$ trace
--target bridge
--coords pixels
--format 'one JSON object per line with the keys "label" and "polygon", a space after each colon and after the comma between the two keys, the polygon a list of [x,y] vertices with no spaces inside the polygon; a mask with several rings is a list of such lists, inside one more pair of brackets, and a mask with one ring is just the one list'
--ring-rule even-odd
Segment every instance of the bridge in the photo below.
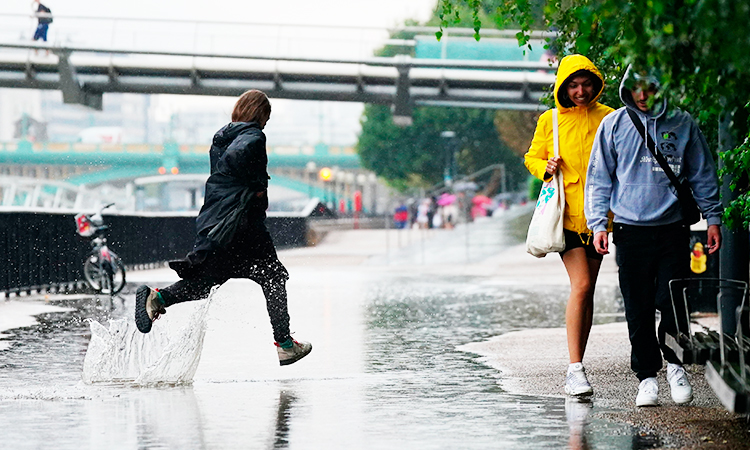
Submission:
{"label": "bridge", "polygon": [[[187,42],[192,49],[176,45],[172,39],[153,40],[147,43],[140,42],[136,31],[132,40],[111,39],[109,47],[88,37],[84,46],[61,41],[53,44],[21,42],[7,38],[8,30],[0,35],[0,87],[61,90],[66,103],[82,104],[100,110],[104,93],[133,93],[236,96],[249,89],[261,89],[273,98],[359,102],[394,105],[395,122],[405,125],[410,123],[412,108],[417,105],[430,105],[540,110],[539,99],[554,81],[554,66],[539,60],[520,60],[454,59],[427,51],[424,58],[400,54],[390,57],[340,57],[312,56],[295,52],[283,54],[258,51],[242,54],[216,50],[213,44],[205,51],[198,51],[205,39],[214,43],[215,35],[200,35],[197,28],[213,26],[227,28],[234,26],[246,31],[268,25],[231,23],[195,23],[194,33]],[[394,40],[380,36],[381,44],[404,48],[426,46],[426,40]],[[114,20],[101,18],[61,18],[55,17],[55,29],[84,20]],[[343,27],[332,32],[341,34],[328,50],[343,53],[346,37]],[[181,21],[150,21],[148,25],[162,28],[181,25]],[[514,32],[496,32],[515,47],[514,55],[524,55],[515,42],[506,38]],[[453,39],[450,33],[443,40],[443,48]],[[49,51],[51,55],[37,55],[38,50]],[[12,18],[0,15],[0,24]],[[80,42],[80,24],[75,40]],[[537,36],[537,49],[543,47]],[[435,32],[426,28],[415,31]],[[8,27],[18,25],[8,21]],[[162,48],[155,48],[158,41]]]}
{"label": "bridge", "polygon": [[[0,143],[0,173],[12,176],[43,176],[47,178],[61,178],[73,184],[97,184],[108,181],[169,173],[174,174],[209,173],[208,145],[183,145],[175,143],[167,143],[162,145],[146,144],[100,144],[33,142],[22,140],[17,142]],[[269,157],[269,171],[291,171],[308,170],[311,162],[317,167],[338,167],[344,169],[360,169],[360,161],[353,147],[340,147],[321,144],[316,146],[289,147],[285,146],[269,146],[267,150]]]}
{"label": "bridge", "polygon": [[[485,30],[480,44],[465,35],[473,30],[450,29],[438,44],[431,28],[407,27],[395,30],[305,26],[254,24],[235,22],[202,22],[116,18],[55,16],[53,44],[31,43],[25,35],[35,20],[27,15],[0,15],[0,87],[61,90],[64,102],[101,109],[104,93],[131,93],[236,96],[248,89],[261,89],[274,98],[360,102],[393,105],[395,123],[409,125],[413,106],[428,105],[533,110],[543,109],[538,100],[554,81],[554,66],[540,60],[541,34],[534,36],[536,53],[518,48],[513,31]],[[62,179],[74,186],[65,192],[76,192],[75,186],[86,186],[114,180],[130,180],[162,174],[205,174],[208,166],[205,146],[166,144],[93,145],[78,143],[0,143],[0,174]],[[308,147],[299,149],[269,148],[269,167],[275,184],[314,196],[335,200],[355,190],[371,177],[359,169],[359,161],[350,149]],[[32,187],[15,181],[3,203],[27,204],[64,198],[41,194],[59,191],[59,186]],[[324,166],[338,168],[332,183],[319,183],[314,170]],[[373,49],[385,46],[398,49],[394,57],[372,57]],[[227,53],[239,41],[251,43],[252,53]],[[393,39],[392,35],[407,35],[415,38]],[[48,176],[51,171],[63,176]],[[321,41],[321,33],[329,35]]]}
{"label": "bridge", "polygon": [[[150,184],[169,184],[193,195],[201,188],[208,174],[209,162],[207,145],[184,145],[169,143],[162,145],[140,144],[98,144],[33,142],[23,141],[0,143],[0,206],[79,208],[81,204],[115,201],[135,207],[133,196],[138,187]],[[339,147],[320,144],[316,146],[286,147],[282,146],[268,146],[268,152],[272,186],[298,192],[308,197],[318,197],[335,204],[338,199],[357,190],[371,191],[376,183],[371,174],[361,169],[359,158],[352,147]],[[91,191],[87,186],[109,183],[109,196]],[[318,170],[324,167],[332,168],[334,175],[328,180],[319,179]],[[195,199],[186,207],[197,206]]]}

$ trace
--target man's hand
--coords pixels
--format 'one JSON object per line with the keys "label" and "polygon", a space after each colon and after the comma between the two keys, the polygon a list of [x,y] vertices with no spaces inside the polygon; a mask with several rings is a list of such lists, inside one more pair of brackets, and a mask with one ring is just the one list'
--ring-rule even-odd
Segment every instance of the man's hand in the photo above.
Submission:
{"label": "man's hand", "polygon": [[598,253],[604,255],[609,254],[608,247],[608,232],[604,231],[600,231],[595,234],[594,239],[594,247]]}
{"label": "man's hand", "polygon": [[721,231],[719,225],[709,225],[707,231],[707,245],[708,253],[712,254],[719,250],[721,243]]}

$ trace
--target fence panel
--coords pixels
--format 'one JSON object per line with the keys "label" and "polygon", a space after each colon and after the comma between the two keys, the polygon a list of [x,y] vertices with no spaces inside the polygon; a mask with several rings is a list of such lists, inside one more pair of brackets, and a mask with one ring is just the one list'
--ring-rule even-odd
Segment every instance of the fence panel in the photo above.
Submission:
{"label": "fence panel", "polygon": [[[13,293],[37,291],[63,291],[78,290],[83,284],[83,264],[90,250],[90,239],[79,236],[75,230],[74,213],[3,211],[0,215],[0,293]],[[183,257],[192,249],[195,230],[195,216],[174,216],[104,215],[104,222],[110,226],[107,235],[109,247],[121,257],[125,265],[130,268],[152,264],[156,264]],[[302,216],[269,216],[266,223],[277,247],[297,247],[307,245],[308,219]]]}

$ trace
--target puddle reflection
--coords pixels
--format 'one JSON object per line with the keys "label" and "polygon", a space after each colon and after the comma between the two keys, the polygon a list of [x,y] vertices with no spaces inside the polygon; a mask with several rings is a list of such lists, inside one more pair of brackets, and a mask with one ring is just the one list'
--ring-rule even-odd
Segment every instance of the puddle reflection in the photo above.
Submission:
{"label": "puddle reflection", "polygon": [[566,418],[569,428],[569,450],[589,450],[589,447],[584,429],[588,421],[588,418],[593,408],[593,404],[591,399],[575,398],[567,397],[565,400],[565,412]]}
{"label": "puddle reflection", "polygon": [[292,391],[285,390],[281,390],[279,395],[278,408],[274,438],[272,449],[285,449],[289,448],[289,440],[290,420],[292,411],[292,407],[297,399],[295,395]]}

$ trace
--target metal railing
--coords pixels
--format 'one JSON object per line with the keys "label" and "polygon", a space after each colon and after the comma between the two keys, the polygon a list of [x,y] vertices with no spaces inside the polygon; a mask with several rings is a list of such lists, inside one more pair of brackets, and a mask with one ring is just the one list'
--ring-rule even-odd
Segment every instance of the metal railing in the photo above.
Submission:
{"label": "metal railing", "polygon": [[[2,211],[0,217],[0,296],[25,292],[78,291],[84,289],[83,264],[90,250],[89,240],[76,235],[74,213]],[[108,237],[110,248],[119,255],[129,269],[160,264],[170,260],[182,258],[192,249],[195,231],[195,214],[161,214],[105,215],[103,220],[110,226]],[[308,233],[308,217],[301,215],[287,214],[267,217],[266,224],[277,247],[297,247],[307,245]]]}
{"label": "metal railing", "polygon": [[[318,57],[331,54],[331,49],[335,49],[336,54],[346,58],[362,58],[371,56],[374,50],[387,45],[401,47],[404,53],[409,53],[417,43],[414,39],[390,38],[394,35],[416,36],[421,35],[433,36],[438,27],[388,27],[267,23],[255,22],[192,20],[122,17],[85,16],[53,14],[54,23],[50,25],[49,36],[50,42],[66,46],[88,46],[137,49],[153,49],[155,41],[164,46],[161,50],[198,53],[225,53],[229,49],[243,49],[252,48],[255,54],[275,57]],[[34,32],[37,18],[34,14],[0,14],[0,40],[7,42],[22,40],[30,41]],[[474,30],[466,28],[448,28],[443,31],[443,43],[453,39],[473,36]],[[482,37],[514,40],[518,30],[502,30],[482,29]],[[541,48],[542,40],[553,37],[555,33],[543,32],[533,32],[531,38]]]}

